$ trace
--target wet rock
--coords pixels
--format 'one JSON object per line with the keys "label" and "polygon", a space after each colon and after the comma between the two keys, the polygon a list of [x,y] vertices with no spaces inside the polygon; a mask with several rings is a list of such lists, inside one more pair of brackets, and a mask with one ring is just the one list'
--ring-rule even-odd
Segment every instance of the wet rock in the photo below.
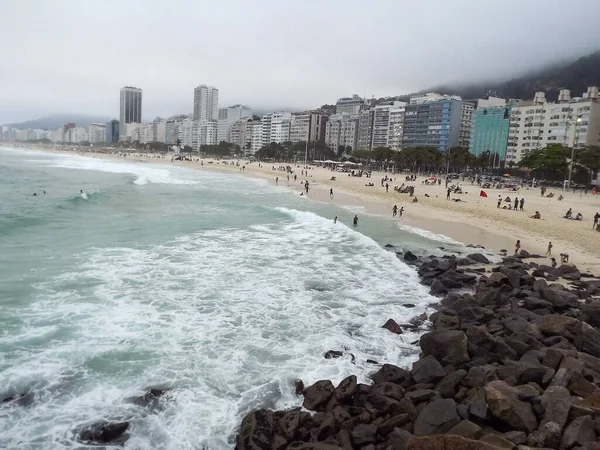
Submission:
{"label": "wet rock", "polygon": [[505,284],[510,284],[510,280],[509,277],[504,274],[500,272],[494,272],[490,275],[489,279],[490,283],[495,286],[499,286]]}
{"label": "wet rock", "polygon": [[335,389],[330,380],[322,380],[315,383],[304,390],[304,397],[303,406],[309,410],[318,410],[317,408],[326,404],[334,393]]}
{"label": "wet rock", "polygon": [[394,383],[388,382],[383,383],[375,384],[372,388],[371,392],[391,398],[398,401],[404,398],[405,392],[403,388],[399,385]]}
{"label": "wet rock", "polygon": [[410,379],[411,377],[409,372],[396,366],[389,364],[384,364],[371,378],[374,382],[376,384],[387,382],[401,384]]}
{"label": "wet rock", "polygon": [[150,388],[141,396],[134,397],[130,399],[131,403],[141,406],[146,407],[155,407],[159,404],[159,400],[167,391],[166,389],[154,388]]}
{"label": "wet rock", "polygon": [[450,364],[459,365],[469,361],[469,357],[467,349],[467,339],[465,333],[461,331],[451,330],[443,330],[427,333],[421,337],[420,342],[421,349],[426,356],[430,355],[434,356],[437,360],[443,364]]}
{"label": "wet rock", "polygon": [[519,399],[519,391],[502,381],[491,381],[484,389],[486,401],[490,411],[493,416],[507,424],[515,430],[528,432],[529,433],[533,431],[537,428],[537,420],[531,405]]}
{"label": "wet rock", "polygon": [[404,260],[408,262],[413,262],[417,260],[419,258],[410,251],[406,251],[404,254]]}
{"label": "wet rock", "polygon": [[436,383],[446,376],[446,372],[438,361],[433,356],[429,355],[414,363],[411,372],[413,379],[418,383]]}
{"label": "wet rock", "polygon": [[126,433],[129,426],[129,422],[118,422],[102,421],[82,428],[78,433],[78,440],[85,443],[99,445],[105,444],[120,445],[126,441],[128,437]]}
{"label": "wet rock", "polygon": [[594,429],[594,422],[591,416],[583,416],[576,419],[569,424],[565,430],[561,440],[560,449],[563,450],[571,449],[576,446],[580,446],[592,442],[596,441],[596,435]]}
{"label": "wet rock", "polygon": [[531,256],[530,253],[525,250],[520,250],[519,254],[519,258],[529,258]]}
{"label": "wet rock", "polygon": [[447,294],[448,290],[444,284],[441,281],[436,279],[433,282],[430,289],[430,294],[435,295]]}
{"label": "wet rock", "polygon": [[408,308],[412,308],[416,307],[416,305],[412,303],[406,303],[402,304],[403,307]]}
{"label": "wet rock", "polygon": [[467,255],[467,259],[468,258],[476,262],[483,264],[490,264],[490,262],[488,258],[484,255],[480,253],[475,253]]}
{"label": "wet rock", "polygon": [[342,351],[330,350],[324,354],[324,358],[327,359],[333,359],[338,358],[343,356],[343,352]]}
{"label": "wet rock", "polygon": [[386,323],[381,327],[386,329],[395,334],[403,334],[403,332],[400,326],[391,318],[386,321]]}
{"label": "wet rock", "polygon": [[0,404],[11,404],[19,406],[28,406],[32,404],[35,398],[35,394],[32,392],[26,392],[24,393],[16,394],[3,398],[0,402]]}
{"label": "wet rock", "polygon": [[357,387],[357,379],[355,375],[350,375],[339,383],[339,384],[335,391],[335,396],[337,400],[341,401],[351,397],[356,393]]}
{"label": "wet rock", "polygon": [[402,426],[410,421],[408,414],[400,414],[392,417],[381,424],[378,428],[378,432],[382,435],[386,435],[393,431],[393,429]]}
{"label": "wet rock", "polygon": [[304,384],[302,380],[300,379],[296,379],[295,381],[294,379],[295,390],[295,394],[298,396],[302,395],[304,391]]}
{"label": "wet rock", "polygon": [[439,399],[431,402],[421,411],[414,425],[414,435],[421,436],[436,434],[442,434],[447,432],[460,422],[460,418],[457,413],[455,400],[450,399]]}

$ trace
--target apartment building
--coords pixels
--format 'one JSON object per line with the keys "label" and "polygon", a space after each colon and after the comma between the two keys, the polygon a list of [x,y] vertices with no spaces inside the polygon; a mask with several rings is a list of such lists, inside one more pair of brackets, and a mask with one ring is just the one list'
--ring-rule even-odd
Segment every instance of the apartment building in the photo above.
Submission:
{"label": "apartment building", "polygon": [[334,150],[337,150],[340,146],[349,147],[353,150],[357,149],[357,142],[359,123],[359,118],[358,114],[336,114],[329,117],[325,127],[325,144]]}
{"label": "apartment building", "polygon": [[250,108],[239,104],[218,110],[218,134],[217,138],[218,142],[224,141],[227,142],[231,142],[230,132],[231,130],[231,126],[238,120],[248,117],[252,117],[252,112]]}
{"label": "apartment building", "polygon": [[357,114],[363,109],[367,108],[367,103],[365,99],[355,94],[351,97],[346,97],[338,99],[336,103],[336,114]]}

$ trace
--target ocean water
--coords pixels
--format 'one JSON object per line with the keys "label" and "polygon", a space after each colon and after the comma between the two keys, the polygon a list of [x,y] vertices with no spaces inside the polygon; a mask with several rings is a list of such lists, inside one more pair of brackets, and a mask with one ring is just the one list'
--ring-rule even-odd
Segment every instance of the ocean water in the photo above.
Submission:
{"label": "ocean water", "polygon": [[[243,176],[125,160],[108,161],[95,158],[0,148],[0,399],[24,392],[34,393],[29,405],[0,404],[0,449],[81,449],[73,430],[101,419],[131,420],[126,449],[233,449],[236,429],[245,413],[256,407],[287,408],[301,405],[301,399],[293,395],[293,381],[300,377],[307,385],[324,377],[336,382],[353,373],[365,383],[376,368],[366,359],[405,365],[417,357],[413,333],[397,336],[379,327],[391,316],[401,323],[425,311],[433,301],[413,270],[382,246],[386,244],[431,254],[444,238],[401,226],[397,221],[360,214],[359,228],[348,226],[355,211],[310,201],[281,186]],[[170,389],[156,409],[146,409],[127,401],[152,386]],[[341,359],[324,359],[322,355],[330,349],[346,351]]]}

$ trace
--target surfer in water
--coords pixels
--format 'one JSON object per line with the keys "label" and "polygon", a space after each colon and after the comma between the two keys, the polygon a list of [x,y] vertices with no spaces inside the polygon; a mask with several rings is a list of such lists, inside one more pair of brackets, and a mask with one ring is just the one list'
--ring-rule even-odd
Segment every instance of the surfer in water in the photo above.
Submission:
{"label": "surfer in water", "polygon": [[358,224],[359,220],[357,215],[355,215],[353,219],[353,225],[354,227],[358,226]]}

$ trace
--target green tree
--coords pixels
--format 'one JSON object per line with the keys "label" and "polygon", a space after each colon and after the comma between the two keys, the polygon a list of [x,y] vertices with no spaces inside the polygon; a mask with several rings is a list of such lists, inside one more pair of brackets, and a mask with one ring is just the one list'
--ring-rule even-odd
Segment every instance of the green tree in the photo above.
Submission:
{"label": "green tree", "polygon": [[517,166],[524,169],[530,169],[532,174],[539,178],[548,178],[558,180],[563,180],[568,171],[569,164],[567,159],[570,158],[571,150],[559,144],[553,144],[541,149],[533,151],[521,159]]}

